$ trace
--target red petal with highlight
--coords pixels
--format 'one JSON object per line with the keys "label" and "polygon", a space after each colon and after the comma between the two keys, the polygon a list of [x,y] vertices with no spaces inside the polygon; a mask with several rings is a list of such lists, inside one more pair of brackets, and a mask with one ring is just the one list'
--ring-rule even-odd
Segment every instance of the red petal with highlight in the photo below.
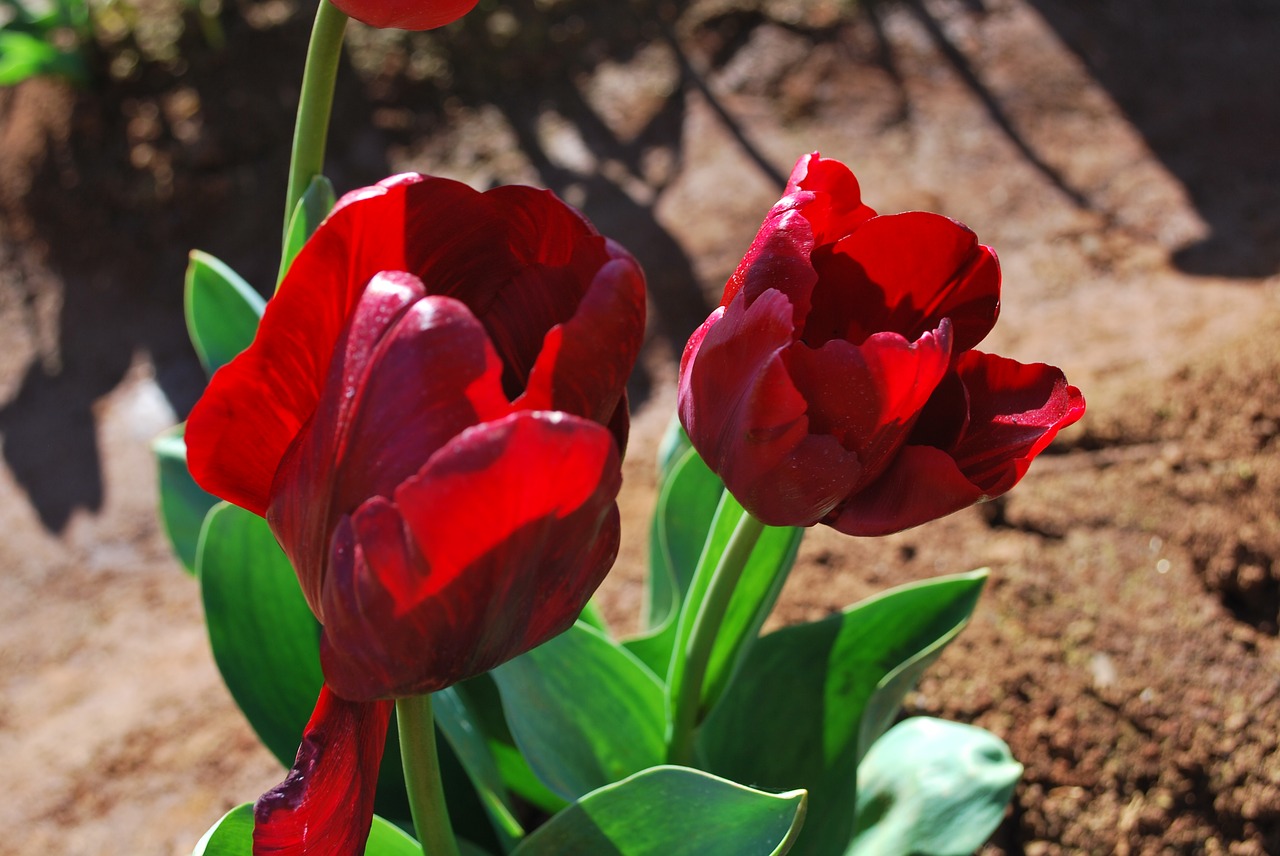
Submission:
{"label": "red petal with highlight", "polygon": [[305,731],[295,764],[284,781],[258,799],[254,809],[253,856],[356,856],[363,853],[372,823],[374,796],[393,702],[357,703],[344,700],[324,686]]}
{"label": "red petal with highlight", "polygon": [[523,411],[467,430],[433,456],[424,469],[397,489],[393,503],[378,498],[363,506],[335,537],[333,566],[324,590],[325,624],[321,655],[327,680],[344,695],[357,698],[427,693],[487,670],[563,631],[573,622],[612,564],[618,545],[618,515],[614,500],[621,483],[620,462],[612,434],[598,423],[557,413]]}

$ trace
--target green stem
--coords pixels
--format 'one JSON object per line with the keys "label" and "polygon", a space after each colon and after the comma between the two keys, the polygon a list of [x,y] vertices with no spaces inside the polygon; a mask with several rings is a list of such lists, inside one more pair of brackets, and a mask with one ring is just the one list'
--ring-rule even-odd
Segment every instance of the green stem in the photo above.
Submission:
{"label": "green stem", "polygon": [[396,707],[400,745],[407,793],[417,836],[425,856],[460,856],[449,820],[438,759],[431,699],[429,694],[396,700]]}
{"label": "green stem", "polygon": [[323,172],[325,150],[335,84],[347,19],[346,15],[326,0],[321,0],[313,27],[304,69],[291,154],[283,229],[286,239],[290,219],[299,201],[312,179]]}
{"label": "green stem", "polygon": [[714,571],[706,593],[698,610],[685,651],[683,671],[673,699],[672,730],[668,748],[668,762],[687,766],[692,761],[694,732],[699,724],[703,685],[713,649],[731,599],[748,560],[765,526],[748,513],[743,512]]}

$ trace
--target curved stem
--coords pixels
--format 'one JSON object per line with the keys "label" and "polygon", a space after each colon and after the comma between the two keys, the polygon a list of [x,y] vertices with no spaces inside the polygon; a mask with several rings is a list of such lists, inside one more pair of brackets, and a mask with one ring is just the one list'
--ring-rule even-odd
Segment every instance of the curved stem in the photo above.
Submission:
{"label": "curved stem", "polygon": [[449,820],[440,772],[431,702],[429,694],[396,700],[398,730],[406,787],[415,828],[424,856],[459,856],[459,850]]}
{"label": "curved stem", "polygon": [[668,749],[668,762],[687,766],[692,760],[693,736],[698,723],[703,685],[714,645],[738,582],[764,527],[763,523],[744,511],[735,528],[716,567],[695,619],[685,652],[683,672],[673,700],[672,731]]}
{"label": "curved stem", "polygon": [[333,96],[347,16],[326,0],[320,0],[305,63],[291,153],[283,228],[286,239],[290,219],[299,200],[313,178],[322,173]]}

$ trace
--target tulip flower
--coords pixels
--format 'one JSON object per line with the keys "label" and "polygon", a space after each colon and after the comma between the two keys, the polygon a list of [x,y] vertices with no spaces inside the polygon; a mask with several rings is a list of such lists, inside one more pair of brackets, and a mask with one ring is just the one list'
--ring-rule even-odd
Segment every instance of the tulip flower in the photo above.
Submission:
{"label": "tulip flower", "polygon": [[350,17],[376,28],[409,30],[413,31],[428,30],[444,26],[462,17],[473,9],[478,0],[332,0],[333,5]]}
{"label": "tulip flower", "polygon": [[207,490],[266,517],[296,571],[308,603],[322,625],[321,658],[326,684],[289,779],[258,802],[255,853],[298,853],[320,840],[326,853],[362,852],[392,699],[429,693],[481,673],[545,641],[571,625],[613,562],[618,547],[620,459],[627,435],[625,384],[642,340],[645,310],[643,276],[629,253],[599,235],[579,214],[545,191],[509,186],[482,193],[448,180],[405,174],[344,196],[295,258],[250,347],[217,373],[190,416],[186,433],[191,473]]}
{"label": "tulip flower", "polygon": [[693,445],[748,512],[769,525],[805,526],[824,523],[851,535],[882,535],[905,529],[1008,492],[1059,431],[1084,415],[1084,399],[1056,367],[1024,364],[973,349],[996,324],[1001,278],[996,255],[959,222],[923,211],[881,216],[862,202],[859,184],[847,166],[814,153],[799,159],[781,200],[770,211],[755,240],[726,285],[720,305],[690,339],[681,358],[678,412]]}

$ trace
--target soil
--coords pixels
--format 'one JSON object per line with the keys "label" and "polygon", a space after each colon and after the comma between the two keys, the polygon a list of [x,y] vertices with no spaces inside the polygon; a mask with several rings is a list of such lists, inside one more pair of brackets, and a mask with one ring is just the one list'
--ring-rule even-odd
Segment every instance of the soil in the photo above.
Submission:
{"label": "soil", "polygon": [[[992,579],[974,619],[909,699],[911,710],[976,723],[1004,737],[1026,769],[1007,818],[983,854],[1280,854],[1280,160],[1280,104],[1273,85],[1280,12],[1272,3],[1026,0],[700,0],[691,3],[489,2],[448,32],[407,36],[353,28],[351,58],[341,71],[327,172],[342,191],[409,168],[459,177],[479,186],[516,181],[552,187],[634,251],[648,270],[652,294],[650,339],[631,388],[637,416],[626,471],[623,556],[599,597],[619,628],[635,626],[657,441],[673,410],[674,361],[687,335],[705,316],[798,154],[816,149],[852,164],[878,210],[931,209],[966,222],[1000,252],[1005,274],[1002,319],[984,349],[1061,366],[1090,400],[1085,422],[1065,433],[1007,498],[889,538],[856,540],[820,528],[810,532],[773,624],[815,619],[891,584],[989,565]],[[185,854],[216,816],[278,782],[282,772],[235,710],[207,651],[196,585],[171,556],[156,520],[151,437],[186,414],[204,380],[183,332],[180,280],[189,248],[215,253],[265,291],[273,283],[288,142],[310,15],[287,0],[265,0],[224,10],[225,48],[202,39],[192,19],[158,51],[139,32],[111,35],[96,56],[98,82],[81,90],[40,79],[0,92],[0,569],[0,764],[9,783],[0,810],[6,853]]]}

